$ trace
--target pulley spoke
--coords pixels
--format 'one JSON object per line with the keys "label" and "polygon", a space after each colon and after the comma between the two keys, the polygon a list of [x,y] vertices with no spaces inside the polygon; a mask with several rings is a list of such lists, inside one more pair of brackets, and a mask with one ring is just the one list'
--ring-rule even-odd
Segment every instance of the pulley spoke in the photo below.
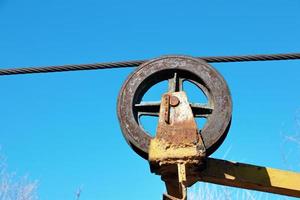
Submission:
{"label": "pulley spoke", "polygon": [[181,77],[180,79],[177,72],[175,72],[173,77],[168,80],[168,91],[171,92],[175,92],[182,91],[183,86],[182,88],[183,79],[182,81]]}
{"label": "pulley spoke", "polygon": [[194,103],[190,103],[190,105],[192,109],[193,113],[195,117],[207,117],[212,113],[213,109],[212,107],[207,105],[207,104]]}
{"label": "pulley spoke", "polygon": [[160,103],[161,105],[160,101],[156,101],[158,102],[142,102],[138,104],[135,104],[134,108],[140,117],[142,115],[155,116],[159,116]]}

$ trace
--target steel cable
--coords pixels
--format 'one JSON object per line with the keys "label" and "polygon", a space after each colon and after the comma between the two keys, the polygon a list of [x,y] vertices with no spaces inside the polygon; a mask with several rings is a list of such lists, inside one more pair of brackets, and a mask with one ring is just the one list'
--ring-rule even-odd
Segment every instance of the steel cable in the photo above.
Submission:
{"label": "steel cable", "polygon": [[[135,61],[113,62],[102,63],[88,64],[66,65],[57,66],[37,67],[11,68],[7,69],[0,69],[0,76],[9,75],[26,74],[41,73],[58,72],[73,71],[86,70],[107,69],[116,68],[135,67],[149,60],[133,60]],[[300,53],[291,53],[287,54],[269,54],[253,55],[231,56],[218,56],[200,57],[196,57],[209,63],[216,63],[235,62],[258,61],[286,60],[300,59]]]}

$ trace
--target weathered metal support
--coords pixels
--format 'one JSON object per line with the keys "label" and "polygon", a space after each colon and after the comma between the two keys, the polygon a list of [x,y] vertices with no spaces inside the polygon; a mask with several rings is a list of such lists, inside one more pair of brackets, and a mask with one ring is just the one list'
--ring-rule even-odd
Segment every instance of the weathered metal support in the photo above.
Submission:
{"label": "weathered metal support", "polygon": [[202,164],[203,160],[206,156],[205,149],[201,136],[198,133],[197,126],[193,116],[192,110],[186,96],[185,92],[181,91],[179,92],[169,92],[163,95],[161,102],[157,132],[156,136],[150,141],[149,150],[149,159],[151,170],[154,173],[161,175],[166,184],[167,194],[164,194],[163,199],[168,200],[187,200],[187,170],[192,166],[198,166]]}
{"label": "weathered metal support", "polygon": [[[273,193],[296,197],[300,197],[300,174],[293,172],[215,159],[209,157],[221,144],[225,138],[230,127],[232,107],[230,93],[225,81],[218,72],[204,61],[184,56],[168,56],[149,61],[143,64],[127,79],[122,88],[118,100],[118,115],[123,133],[128,143],[136,153],[149,161],[151,172],[159,175],[166,185],[167,193],[163,195],[163,200],[187,200],[187,188],[199,181]],[[152,86],[164,80],[168,80],[168,92],[163,95],[160,102],[143,102],[143,96]],[[208,101],[204,104],[188,102],[183,85],[186,80],[193,83],[204,93]],[[160,116],[155,138],[143,129],[140,122],[140,117],[145,115],[152,116]],[[205,118],[207,123],[201,128],[197,127],[195,117]]]}
{"label": "weathered metal support", "polygon": [[[243,163],[233,162],[212,158],[207,158],[205,164],[198,168],[193,166],[186,169],[186,178],[183,183],[186,188],[191,186],[197,182],[205,182],[228,186],[253,190],[277,194],[300,198],[300,173],[265,167],[252,165]],[[178,181],[175,177],[177,176],[174,169],[169,169],[169,172],[174,174],[169,178],[163,178],[167,175],[162,176],[162,180],[165,181],[168,195],[163,196],[165,200],[175,200],[182,199],[182,191]]]}
{"label": "weathered metal support", "polygon": [[151,171],[161,176],[165,182],[168,194],[164,194],[163,199],[168,200],[187,200],[187,187],[188,187],[199,181],[255,190],[279,194],[296,197],[300,197],[300,174],[293,172],[233,162],[222,160],[207,158],[205,154],[205,148],[200,135],[198,134],[192,111],[190,105],[184,92],[171,92],[163,95],[160,108],[159,121],[156,137],[151,140],[149,151],[149,160],[151,167]]}
{"label": "weathered metal support", "polygon": [[149,160],[152,165],[156,165],[160,166],[165,165],[183,163],[193,163],[198,164],[202,161],[205,156],[205,148],[200,134],[198,134],[197,126],[195,121],[193,115],[191,108],[186,96],[185,92],[181,91],[182,92],[173,92],[164,94],[162,98],[159,117],[159,121],[157,129],[155,138],[151,139],[149,147]]}
{"label": "weathered metal support", "polygon": [[258,166],[247,164],[216,159],[208,158],[207,160],[205,169],[202,171],[198,171],[197,176],[188,178],[189,184],[193,184],[196,181],[206,182],[241,188],[242,188],[260,191],[278,194],[296,197],[300,197],[300,173]]}

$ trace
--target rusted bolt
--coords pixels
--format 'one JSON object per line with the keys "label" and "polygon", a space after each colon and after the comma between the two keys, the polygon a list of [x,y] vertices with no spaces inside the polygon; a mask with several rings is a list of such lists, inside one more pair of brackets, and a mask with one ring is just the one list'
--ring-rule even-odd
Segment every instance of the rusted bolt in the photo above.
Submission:
{"label": "rusted bolt", "polygon": [[171,96],[170,101],[170,105],[173,107],[175,107],[180,103],[179,99],[175,96]]}

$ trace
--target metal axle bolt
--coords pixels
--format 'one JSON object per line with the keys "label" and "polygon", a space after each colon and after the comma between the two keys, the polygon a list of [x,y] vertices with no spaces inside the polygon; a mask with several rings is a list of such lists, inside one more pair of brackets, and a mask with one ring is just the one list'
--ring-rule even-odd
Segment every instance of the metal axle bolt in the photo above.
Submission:
{"label": "metal axle bolt", "polygon": [[170,101],[170,105],[173,107],[177,107],[175,106],[179,105],[180,101],[179,100],[176,96],[171,96]]}

